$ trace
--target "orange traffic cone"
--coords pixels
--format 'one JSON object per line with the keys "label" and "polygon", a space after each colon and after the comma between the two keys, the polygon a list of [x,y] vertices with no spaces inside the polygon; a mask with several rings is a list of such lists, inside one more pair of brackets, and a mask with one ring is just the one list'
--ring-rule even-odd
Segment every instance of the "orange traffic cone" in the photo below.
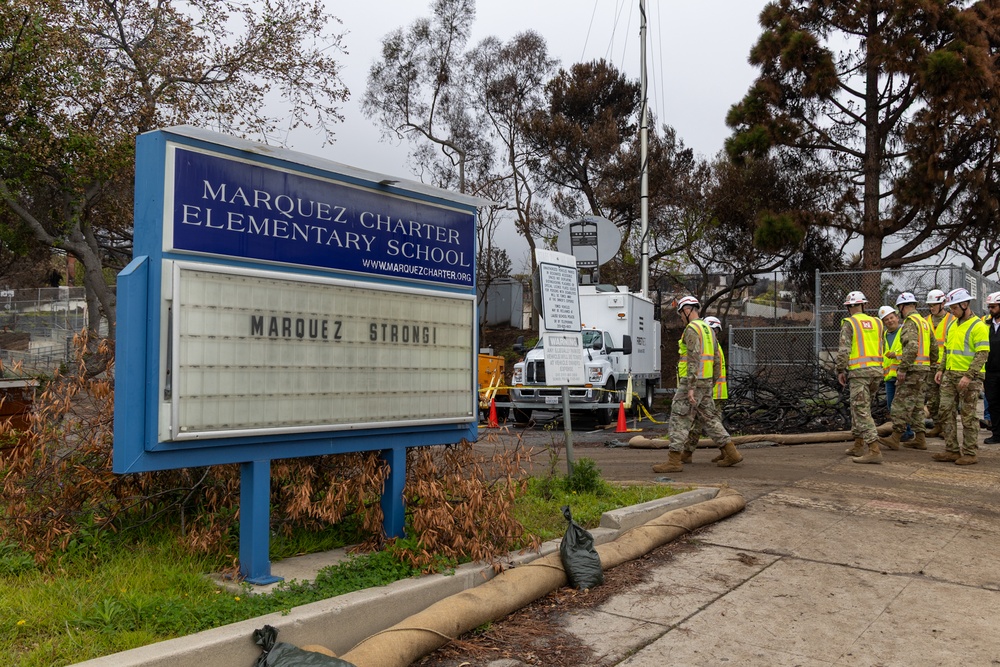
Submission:
{"label": "orange traffic cone", "polygon": [[625,410],[624,403],[620,402],[617,421],[616,433],[627,433],[628,431],[626,420]]}
{"label": "orange traffic cone", "polygon": [[491,399],[489,412],[488,419],[488,427],[495,428],[499,426],[498,421],[495,402],[495,398]]}

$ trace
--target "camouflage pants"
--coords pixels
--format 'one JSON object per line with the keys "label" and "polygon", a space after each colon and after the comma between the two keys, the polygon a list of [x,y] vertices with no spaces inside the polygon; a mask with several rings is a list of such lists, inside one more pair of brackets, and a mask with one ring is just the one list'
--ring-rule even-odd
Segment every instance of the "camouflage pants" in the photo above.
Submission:
{"label": "camouflage pants", "polygon": [[852,422],[852,434],[857,438],[862,438],[867,445],[879,438],[871,412],[872,397],[877,393],[881,378],[858,376],[848,378],[848,383],[850,394],[850,403]]}
{"label": "camouflage pants", "polygon": [[[959,453],[969,456],[976,456],[978,448],[978,440],[980,428],[976,411],[978,399],[983,387],[982,380],[972,380],[964,390],[959,389],[958,384],[964,374],[958,371],[944,371],[940,387],[940,413],[942,430],[946,451]],[[961,448],[958,441],[956,417],[961,419],[963,440]]]}
{"label": "camouflage pants", "polygon": [[[697,449],[700,437],[704,429],[704,420],[697,416],[688,435],[683,447],[683,451],[693,452]],[[715,399],[714,402],[717,410],[720,415],[720,422],[722,409],[721,402],[722,399]]]}
{"label": "camouflage pants", "polygon": [[926,386],[928,381],[934,382],[930,377],[930,371],[921,371],[911,370],[905,375],[905,379],[901,382],[897,381],[896,392],[892,403],[891,414],[893,430],[901,433],[905,431],[906,425],[910,424],[915,433],[925,433],[924,416],[924,404]]}
{"label": "camouflage pants", "polygon": [[708,384],[704,387],[694,384],[694,405],[688,400],[688,389],[692,386],[683,380],[679,384],[671,406],[669,429],[670,450],[681,452],[688,445],[689,437],[694,433],[696,447],[697,436],[702,430],[720,447],[725,445],[731,440],[721,421],[721,416],[712,397],[712,385]]}
{"label": "camouflage pants", "polygon": [[926,398],[925,398],[928,414],[935,424],[935,426],[939,425],[940,399],[940,386],[934,380],[934,375],[932,372],[926,383]]}

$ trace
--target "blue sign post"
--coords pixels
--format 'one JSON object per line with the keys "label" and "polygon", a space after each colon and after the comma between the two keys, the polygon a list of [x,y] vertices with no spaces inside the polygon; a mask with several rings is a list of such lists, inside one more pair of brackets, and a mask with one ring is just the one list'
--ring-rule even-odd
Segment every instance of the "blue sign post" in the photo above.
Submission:
{"label": "blue sign post", "polygon": [[390,469],[381,502],[387,536],[403,535],[405,462],[408,447],[455,443],[477,437],[475,287],[476,199],[189,127],[148,132],[137,139],[134,258],[118,277],[118,321],[114,471],[124,473],[235,463],[241,464],[240,572],[253,584],[271,583],[269,544],[270,462],[274,459],[377,450]]}

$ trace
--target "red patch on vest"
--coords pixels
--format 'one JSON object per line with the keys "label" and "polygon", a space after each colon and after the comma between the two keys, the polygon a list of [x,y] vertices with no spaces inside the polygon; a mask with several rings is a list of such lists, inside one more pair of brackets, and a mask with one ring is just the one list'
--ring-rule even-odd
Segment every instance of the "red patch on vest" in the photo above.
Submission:
{"label": "red patch on vest", "polygon": [[870,321],[864,320],[860,322],[862,328],[867,329],[872,329],[873,327],[872,323]]}

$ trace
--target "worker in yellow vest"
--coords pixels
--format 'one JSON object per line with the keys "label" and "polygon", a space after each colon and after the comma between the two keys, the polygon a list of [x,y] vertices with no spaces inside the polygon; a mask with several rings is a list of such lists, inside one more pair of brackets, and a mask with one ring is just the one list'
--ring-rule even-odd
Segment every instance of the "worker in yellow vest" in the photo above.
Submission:
{"label": "worker in yellow vest", "polygon": [[[979,427],[976,411],[979,396],[983,388],[984,367],[990,352],[989,329],[972,310],[972,297],[965,288],[957,288],[949,292],[946,305],[955,319],[947,327],[943,357],[935,377],[941,392],[939,413],[945,445],[945,451],[931,456],[935,461],[950,462],[963,466],[977,463]],[[958,441],[956,418],[958,414],[961,418],[963,433],[961,446]]]}
{"label": "worker in yellow vest", "polygon": [[[720,370],[719,376],[716,380],[712,393],[712,397],[716,404],[721,417],[722,409],[721,400],[728,398],[728,391],[725,356],[719,337],[722,331],[722,322],[715,316],[706,316],[703,321],[713,329],[715,334]],[[681,460],[682,463],[691,463],[703,429],[703,421],[697,417],[683,448]],[[721,452],[711,461],[717,463],[725,458],[725,453]]]}
{"label": "worker in yellow vest", "polygon": [[[894,429],[890,437],[880,443],[892,448],[901,442],[905,447],[922,450],[927,450],[924,418],[925,388],[932,379],[932,366],[938,361],[938,347],[927,320],[917,312],[917,298],[910,292],[902,292],[895,301],[903,320],[893,346],[896,358],[895,393],[890,412]],[[904,429],[912,426],[916,436],[911,440],[904,442],[903,435]]]}
{"label": "worker in yellow vest", "polygon": [[[897,384],[897,369],[901,352],[901,341],[899,337],[900,319],[896,310],[893,306],[884,305],[878,309],[878,318],[883,324],[883,376],[886,398],[886,405],[890,415]],[[893,450],[900,450],[900,442],[889,437],[888,439],[880,439],[880,446]],[[903,436],[907,441],[915,436],[907,424],[906,431]]]}
{"label": "worker in yellow vest", "polygon": [[717,466],[726,467],[740,463],[743,459],[722,424],[718,409],[712,398],[713,390],[721,371],[718,355],[719,349],[715,333],[700,317],[700,302],[694,296],[685,296],[678,301],[678,313],[685,328],[679,343],[678,385],[671,406],[669,429],[670,449],[667,462],[653,466],[653,471],[659,473],[683,471],[683,451],[696,421],[700,420],[708,436],[712,438],[723,453],[723,459],[717,462]]}
{"label": "worker in yellow vest", "polygon": [[728,388],[726,372],[726,359],[719,338],[722,332],[722,322],[716,317],[712,316],[704,317],[704,321],[714,330],[718,348],[717,352],[720,365],[720,374],[714,386],[712,396],[717,401],[728,398]]}
{"label": "worker in yellow vest", "polygon": [[863,308],[868,300],[860,290],[847,293],[844,303],[849,315],[842,322],[840,341],[835,360],[838,380],[842,386],[849,386],[852,423],[852,432],[855,437],[855,444],[844,453],[854,457],[852,461],[858,463],[881,463],[883,459],[879,446],[879,438],[871,413],[872,396],[876,394],[883,375],[883,326],[881,321],[864,313]]}
{"label": "worker in yellow vest", "polygon": [[[933,333],[939,349],[943,351],[945,343],[945,334],[948,324],[954,319],[950,312],[944,307],[946,296],[945,292],[939,289],[933,289],[928,292],[925,302],[929,309],[926,319]],[[926,404],[930,419],[934,422],[932,430],[927,431],[926,436],[937,436],[941,434],[941,426],[937,416],[940,405],[940,388],[936,381],[932,381],[927,384],[926,395]]]}

